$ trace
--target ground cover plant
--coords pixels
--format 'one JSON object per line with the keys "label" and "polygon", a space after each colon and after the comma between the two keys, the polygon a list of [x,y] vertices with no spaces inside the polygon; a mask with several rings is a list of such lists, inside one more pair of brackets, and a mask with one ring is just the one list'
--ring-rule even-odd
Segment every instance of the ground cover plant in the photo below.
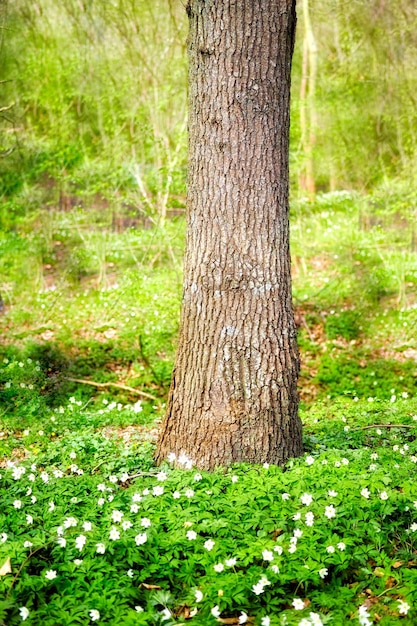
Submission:
{"label": "ground cover plant", "polygon": [[[64,428],[55,441],[38,432],[38,446],[22,460],[9,461],[1,471],[1,510],[0,561],[2,565],[0,614],[4,624],[87,624],[91,622],[114,624],[248,623],[261,624],[343,624],[350,620],[362,624],[415,623],[417,523],[417,487],[413,478],[417,462],[417,411],[416,405],[403,400],[396,404],[380,402],[376,411],[366,403],[340,403],[332,409],[321,407],[304,414],[306,454],[283,468],[240,465],[210,473],[195,471],[189,458],[169,459],[160,469],[152,466],[152,445],[141,437],[127,444],[119,438],[111,438],[86,425],[88,415],[74,398],[55,415],[71,420],[71,430]],[[102,414],[126,410],[103,403]]]}

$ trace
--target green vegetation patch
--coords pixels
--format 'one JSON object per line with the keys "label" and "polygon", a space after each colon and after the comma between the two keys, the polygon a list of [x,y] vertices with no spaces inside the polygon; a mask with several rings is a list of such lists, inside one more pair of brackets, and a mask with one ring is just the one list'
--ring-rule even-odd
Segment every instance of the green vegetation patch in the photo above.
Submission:
{"label": "green vegetation patch", "polygon": [[[280,624],[341,624],[363,617],[384,624],[415,624],[417,595],[415,552],[417,547],[417,488],[413,477],[417,462],[417,417],[398,407],[394,414],[389,403],[380,406],[379,425],[372,422],[373,414],[364,406],[352,405],[307,413],[305,431],[308,454],[287,464],[286,468],[239,465],[209,474],[193,469],[191,459],[171,457],[161,469],[153,468],[151,444],[134,442],[121,449],[117,442],[87,431],[69,432],[58,441],[41,440],[37,452],[23,461],[8,462],[1,472],[0,549],[1,618],[10,626],[22,623],[51,625],[100,623],[109,624],[215,624],[220,617],[229,623]],[[83,410],[73,402],[73,414],[81,416]]]}

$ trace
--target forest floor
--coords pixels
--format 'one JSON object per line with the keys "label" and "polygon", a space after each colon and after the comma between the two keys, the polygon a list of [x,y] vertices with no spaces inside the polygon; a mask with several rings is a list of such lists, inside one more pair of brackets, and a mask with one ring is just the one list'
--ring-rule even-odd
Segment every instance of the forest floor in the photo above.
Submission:
{"label": "forest floor", "polygon": [[0,624],[32,623],[47,626],[91,623],[122,624],[240,623],[273,624],[417,623],[417,488],[412,478],[417,463],[417,352],[415,341],[417,322],[417,270],[413,210],[405,201],[382,205],[373,199],[345,192],[320,196],[314,204],[300,201],[292,209],[292,245],[294,301],[302,363],[300,390],[306,454],[284,468],[239,466],[209,474],[167,464],[158,470],[153,464],[153,449],[165,406],[178,331],[184,222],[181,215],[158,228],[115,228],[111,215],[101,211],[46,211],[26,218],[0,235],[0,292],[4,305],[0,318],[0,490]]}

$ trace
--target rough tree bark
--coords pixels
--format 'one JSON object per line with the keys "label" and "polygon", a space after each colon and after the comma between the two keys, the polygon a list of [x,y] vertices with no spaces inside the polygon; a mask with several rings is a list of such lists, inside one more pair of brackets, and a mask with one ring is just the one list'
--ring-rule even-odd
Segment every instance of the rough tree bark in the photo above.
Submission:
{"label": "rough tree bark", "polygon": [[187,454],[202,469],[243,461],[257,463],[281,463],[302,453],[301,424],[298,414],[297,385],[299,362],[291,295],[288,208],[288,164],[290,73],[295,31],[295,0],[190,0],[187,6],[190,24],[189,41],[189,141],[188,222],[183,299],[179,341],[169,400],[156,455],[158,463],[171,452]]}

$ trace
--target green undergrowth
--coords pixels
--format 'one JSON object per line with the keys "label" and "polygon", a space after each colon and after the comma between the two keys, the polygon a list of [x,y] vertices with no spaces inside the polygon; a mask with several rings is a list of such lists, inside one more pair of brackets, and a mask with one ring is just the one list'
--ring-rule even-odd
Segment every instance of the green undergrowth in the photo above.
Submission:
{"label": "green undergrowth", "polygon": [[[119,228],[112,209],[86,211],[79,208],[69,211],[41,210],[16,223],[11,231],[0,233],[0,291],[5,311],[0,316],[0,359],[23,361],[27,358],[48,362],[50,371],[44,392],[57,406],[74,394],[87,400],[95,395],[95,388],[69,382],[66,378],[86,379],[99,383],[121,383],[142,389],[159,398],[166,397],[175,350],[180,308],[185,223],[182,217],[167,222],[164,226],[130,227],[128,221]],[[294,299],[302,361],[301,394],[303,401],[346,395],[350,397],[388,399],[392,396],[414,395],[417,382],[415,344],[417,275],[413,209],[416,200],[413,194],[393,184],[391,190],[381,189],[370,196],[347,192],[321,194],[312,202],[294,199],[292,205],[292,248]],[[113,388],[114,401],[130,402],[133,398]],[[117,217],[128,220],[128,212]]]}
{"label": "green undergrowth", "polygon": [[58,437],[46,430],[23,434],[18,448],[1,469],[0,540],[0,567],[10,564],[11,573],[0,576],[0,619],[9,626],[22,623],[52,625],[87,624],[94,621],[106,624],[215,624],[219,618],[237,623],[270,624],[336,624],[354,623],[415,624],[416,616],[417,488],[413,478],[417,461],[417,404],[412,400],[373,403],[345,401],[332,404],[319,404],[304,413],[306,454],[283,467],[239,465],[209,473],[192,468],[185,457],[156,469],[152,462],[153,444],[137,437],[126,444],[120,437],[105,435],[97,428],[100,418],[105,425],[109,412],[119,410],[104,403],[94,417],[74,399],[52,421]]}
{"label": "green undergrowth", "polygon": [[292,226],[294,300],[302,365],[300,388],[306,455],[283,468],[238,466],[211,474],[167,465],[157,470],[153,463],[154,441],[166,401],[178,333],[184,220],[180,217],[161,226],[116,224],[110,211],[44,211],[15,222],[0,237],[0,293],[4,307],[0,315],[0,511],[0,625],[25,623],[66,626],[72,624],[172,624],[251,623],[257,626],[361,623],[416,623],[416,488],[412,479],[416,468],[416,271],[410,194],[383,206],[374,199],[346,192],[319,196],[315,203],[293,202]]}

